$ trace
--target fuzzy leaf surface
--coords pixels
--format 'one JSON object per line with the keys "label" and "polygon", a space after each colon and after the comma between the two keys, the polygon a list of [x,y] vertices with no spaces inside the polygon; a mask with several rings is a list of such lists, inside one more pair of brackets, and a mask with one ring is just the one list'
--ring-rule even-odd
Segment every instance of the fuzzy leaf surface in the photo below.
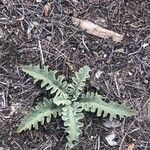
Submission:
{"label": "fuzzy leaf surface", "polygon": [[68,97],[67,91],[68,85],[66,81],[62,81],[64,80],[64,77],[62,76],[58,76],[56,79],[56,73],[58,72],[54,71],[51,71],[53,70],[48,71],[48,67],[45,66],[44,69],[39,68],[39,66],[33,66],[29,65],[31,66],[24,66],[22,69],[23,71],[31,76],[35,79],[35,83],[36,82],[40,80],[42,81],[41,86],[42,87],[46,86],[46,90],[51,90],[51,93],[53,93],[57,92],[57,95],[61,95],[61,94],[65,96],[66,97]]}
{"label": "fuzzy leaf surface", "polygon": [[71,101],[67,98],[69,97],[65,97],[64,95],[57,95],[53,98],[53,102],[58,106],[62,104],[63,105],[67,105],[71,104]]}
{"label": "fuzzy leaf surface", "polygon": [[38,124],[40,121],[43,126],[44,122],[46,116],[46,121],[47,123],[50,122],[52,115],[55,117],[57,117],[58,114],[61,114],[61,112],[58,106],[57,108],[56,105],[46,99],[41,103],[39,103],[36,107],[32,108],[32,111],[24,117],[24,118],[18,128],[17,131],[19,133],[23,131],[26,131],[28,128],[30,131],[33,126],[34,128],[38,129]]}
{"label": "fuzzy leaf surface", "polygon": [[81,90],[82,92],[84,85],[85,87],[85,83],[86,79],[90,77],[89,73],[91,69],[87,66],[85,66],[81,68],[80,69],[79,71],[75,73],[75,77],[72,78],[73,81],[72,86],[73,90],[73,94],[72,94],[75,98],[79,98],[77,97],[81,94]]}
{"label": "fuzzy leaf surface", "polygon": [[64,126],[66,126],[66,131],[68,134],[67,138],[68,140],[67,146],[70,148],[71,148],[75,145],[74,141],[75,142],[79,140],[79,136],[82,132],[80,128],[83,127],[83,123],[82,123],[78,121],[84,117],[84,116],[82,112],[81,113],[82,109],[83,108],[79,108],[79,104],[77,103],[75,103],[74,106],[69,105],[63,108],[62,111],[63,109],[62,114],[62,118],[64,121]]}
{"label": "fuzzy leaf surface", "polygon": [[119,104],[115,102],[110,102],[108,103],[102,100],[102,96],[94,93],[89,93],[89,91],[86,95],[82,95],[82,97],[80,101],[80,106],[81,104],[82,109],[86,111],[97,112],[97,116],[101,116],[103,113],[103,117],[105,117],[109,114],[110,119],[115,118],[116,118],[117,115],[121,117],[121,118],[125,116],[128,117],[136,114],[129,108],[125,106]]}

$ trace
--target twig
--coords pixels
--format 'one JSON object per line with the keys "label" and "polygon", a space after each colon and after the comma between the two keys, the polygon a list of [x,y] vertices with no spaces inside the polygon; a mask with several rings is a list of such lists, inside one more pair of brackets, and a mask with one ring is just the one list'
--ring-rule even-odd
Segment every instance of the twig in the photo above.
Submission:
{"label": "twig", "polygon": [[117,78],[115,74],[114,79],[116,85],[118,96],[119,98],[120,96],[120,90],[117,82]]}
{"label": "twig", "polygon": [[43,53],[40,40],[38,40],[38,46],[40,51],[41,57],[41,61],[43,66],[45,63]]}
{"label": "twig", "polygon": [[119,150],[122,150],[122,146],[124,141],[126,137],[129,132],[129,131],[133,125],[135,123],[133,122],[132,122],[125,133],[121,141],[119,148]]}

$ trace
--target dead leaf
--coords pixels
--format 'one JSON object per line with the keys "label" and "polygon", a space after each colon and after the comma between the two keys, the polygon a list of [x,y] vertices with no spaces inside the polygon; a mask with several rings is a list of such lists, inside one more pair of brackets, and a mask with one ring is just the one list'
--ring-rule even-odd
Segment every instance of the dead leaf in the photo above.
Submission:
{"label": "dead leaf", "polygon": [[105,137],[105,138],[109,145],[114,146],[118,145],[117,144],[116,140],[115,142],[114,140],[116,136],[116,133],[115,135],[113,131],[111,134]]}
{"label": "dead leaf", "polygon": [[103,125],[107,128],[116,128],[120,126],[121,126],[121,122],[114,119],[111,121],[108,119],[107,120],[106,119],[104,123],[103,121]]}
{"label": "dead leaf", "polygon": [[134,143],[133,143],[129,145],[128,146],[128,150],[133,150],[134,148]]}
{"label": "dead leaf", "polygon": [[82,30],[88,33],[89,34],[94,35],[101,38],[107,38],[112,37],[113,40],[117,42],[121,42],[122,38],[123,40],[123,35],[121,34],[115,33],[117,32],[111,31],[109,30],[99,26],[89,21],[84,20],[73,17],[72,16],[72,21],[75,26],[79,26],[81,29]]}
{"label": "dead leaf", "polygon": [[44,8],[44,14],[47,18],[50,8],[51,8],[51,4],[49,2],[44,6],[43,10]]}

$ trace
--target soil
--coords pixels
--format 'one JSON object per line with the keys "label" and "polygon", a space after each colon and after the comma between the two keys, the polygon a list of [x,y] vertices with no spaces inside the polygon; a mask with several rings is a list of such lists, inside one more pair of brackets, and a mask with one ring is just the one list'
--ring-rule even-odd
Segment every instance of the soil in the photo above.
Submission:
{"label": "soil", "polygon": [[[93,114],[87,113],[83,121],[85,125],[83,129],[83,134],[74,150],[133,150],[132,146],[137,150],[150,150],[150,45],[150,0],[92,0],[43,0],[37,4],[36,0],[0,0],[0,129],[0,150],[65,150],[66,141],[63,123],[61,118],[53,119],[50,124],[39,125],[39,130],[30,130],[17,135],[16,130],[24,115],[30,111],[32,106],[36,105],[43,97],[45,93],[38,85],[34,85],[32,79],[21,71],[21,66],[26,65],[33,64],[42,66],[47,65],[52,69],[57,70],[68,78],[73,75],[75,71],[85,65],[89,65],[92,70],[90,82],[89,86],[92,90],[96,90],[103,96],[110,100],[117,101],[131,107],[137,111],[136,117],[124,118],[120,120],[122,126],[110,128],[105,127],[103,124],[106,118],[97,117]],[[111,38],[107,39],[100,38],[90,35],[74,26],[71,20],[71,16],[90,21],[100,26],[124,35],[123,41],[119,43],[113,42]],[[112,132],[116,134],[115,142],[117,142],[117,146],[111,146],[104,138]],[[50,8],[48,12],[44,12],[45,6],[49,3]],[[97,78],[96,72],[99,72],[99,77]]]}

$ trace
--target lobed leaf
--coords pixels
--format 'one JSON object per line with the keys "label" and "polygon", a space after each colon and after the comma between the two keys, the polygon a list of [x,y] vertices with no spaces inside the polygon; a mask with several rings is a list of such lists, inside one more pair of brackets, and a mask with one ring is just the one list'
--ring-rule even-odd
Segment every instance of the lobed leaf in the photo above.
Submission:
{"label": "lobed leaf", "polygon": [[76,104],[72,106],[70,105],[63,107],[62,112],[62,118],[64,121],[64,126],[66,126],[66,131],[69,135],[67,137],[68,141],[67,145],[70,149],[71,148],[75,145],[74,141],[75,142],[79,140],[79,136],[82,132],[80,128],[83,127],[83,123],[82,123],[78,121],[84,117],[82,116],[84,116],[82,112],[81,113],[82,109],[78,107],[80,106],[79,105],[78,103],[74,103]]}
{"label": "lobed leaf", "polygon": [[55,91],[57,95],[61,95],[61,94],[65,96],[66,97],[68,97],[67,91],[68,89],[68,85],[66,81],[64,81],[64,77],[62,76],[58,76],[56,79],[56,73],[58,72],[54,71],[51,71],[53,70],[48,71],[48,67],[45,66],[44,69],[42,69],[38,66],[33,66],[29,65],[31,66],[24,66],[22,69],[23,71],[31,76],[35,79],[35,83],[36,82],[40,80],[42,80],[41,87],[42,87],[46,86],[46,90],[51,90],[51,93],[55,93]]}
{"label": "lobed leaf", "polygon": [[52,115],[55,117],[57,117],[57,114],[61,115],[61,111],[58,106],[57,108],[56,105],[46,99],[41,103],[40,103],[34,108],[32,108],[32,111],[24,117],[24,118],[18,128],[17,131],[19,133],[23,131],[26,131],[28,128],[30,131],[33,126],[34,128],[38,129],[38,124],[40,121],[43,126],[44,122],[46,116],[46,121],[47,123],[50,122]]}
{"label": "lobed leaf", "polygon": [[87,66],[83,66],[85,67],[82,67],[79,71],[75,73],[75,77],[72,78],[73,81],[72,86],[73,90],[72,94],[75,98],[76,99],[77,99],[79,95],[80,95],[82,90],[84,89],[82,88],[86,85],[85,84],[86,79],[90,77],[89,72],[90,72],[90,68]]}
{"label": "lobed leaf", "polygon": [[121,117],[125,117],[124,116],[128,117],[136,114],[129,108],[125,106],[121,105],[117,104],[119,103],[113,102],[108,102],[110,103],[105,102],[102,100],[102,96],[94,93],[89,93],[89,91],[86,95],[82,95],[82,97],[80,101],[80,106],[81,104],[82,109],[86,111],[97,112],[97,116],[101,116],[103,113],[103,117],[106,117],[109,113],[110,119],[115,118],[116,118],[117,115]]}
{"label": "lobed leaf", "polygon": [[[35,107],[32,110],[29,114],[25,116],[25,117],[19,126],[17,130],[17,132],[21,132],[25,130],[30,129],[33,127],[37,129],[38,127],[38,123],[44,124],[45,117],[47,122],[50,122],[52,116],[56,117],[58,114],[61,115],[64,122],[64,126],[66,127],[66,131],[68,134],[67,138],[68,140],[67,146],[70,148],[74,147],[75,143],[79,140],[79,135],[82,133],[81,128],[84,124],[79,121],[83,118],[83,115],[82,110],[94,112],[96,112],[97,116],[99,116],[103,115],[103,117],[110,116],[110,119],[115,118],[118,116],[122,117],[127,116],[131,116],[135,114],[131,109],[125,106],[119,104],[115,102],[110,102],[108,103],[104,101],[102,96],[94,93],[89,93],[80,96],[85,85],[85,83],[86,79],[90,77],[89,73],[91,69],[87,66],[85,66],[75,73],[75,77],[72,78],[73,83],[69,84],[65,81],[63,76],[60,76],[56,77],[56,71],[48,71],[48,67],[44,67],[44,69],[41,69],[37,66],[25,66],[22,70],[34,78],[36,83],[38,80],[42,80],[41,87],[42,87],[46,86],[46,90],[51,90],[51,93],[56,93],[54,98],[53,98],[51,102],[46,99],[41,103],[40,103]],[[75,100],[77,100],[80,102],[75,102]]]}

